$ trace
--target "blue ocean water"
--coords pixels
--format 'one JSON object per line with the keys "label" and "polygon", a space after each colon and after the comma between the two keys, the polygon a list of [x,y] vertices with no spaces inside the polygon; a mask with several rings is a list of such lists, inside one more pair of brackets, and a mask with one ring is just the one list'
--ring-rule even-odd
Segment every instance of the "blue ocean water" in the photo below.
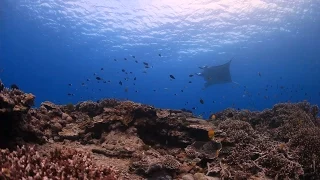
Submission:
{"label": "blue ocean water", "polygon": [[[186,0],[182,1],[160,0],[108,0],[1,0],[0,5],[0,79],[8,86],[15,84],[24,91],[33,93],[36,97],[36,107],[42,102],[48,100],[58,104],[76,103],[80,101],[107,98],[127,99],[161,108],[190,109],[196,114],[206,117],[212,112],[217,112],[229,107],[254,110],[262,110],[280,102],[295,102],[307,100],[313,104],[320,104],[320,1],[312,0],[297,0],[293,1],[279,0],[244,0],[240,1],[224,0]],[[217,84],[204,89],[204,79],[196,75],[190,78],[189,75],[201,72],[200,66],[220,65],[228,61],[234,56],[230,69],[232,78],[235,83]],[[143,62],[148,63],[150,67],[146,69]],[[96,76],[103,79],[97,81]],[[200,98],[205,102],[200,104]],[[174,80],[169,75],[174,75]]]}

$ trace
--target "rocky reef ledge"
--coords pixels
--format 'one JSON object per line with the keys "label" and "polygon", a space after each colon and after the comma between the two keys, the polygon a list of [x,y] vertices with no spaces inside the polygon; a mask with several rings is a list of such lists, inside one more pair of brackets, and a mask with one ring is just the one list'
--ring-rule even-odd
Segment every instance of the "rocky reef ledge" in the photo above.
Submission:
{"label": "rocky reef ledge", "polygon": [[27,94],[17,89],[7,89],[0,81],[0,179],[103,179],[107,180],[118,179],[126,179],[130,180],[141,179],[163,180],[178,179],[186,180],[235,179],[320,179],[320,137],[318,107],[310,105],[308,102],[275,104],[272,109],[267,109],[261,112],[252,112],[245,110],[226,109],[211,116],[209,120],[199,119],[189,112],[181,110],[160,109],[150,106],[127,101],[120,101],[113,99],[104,99],[97,102],[88,101],[75,104],[59,105],[49,102],[43,102],[39,108],[32,108],[35,96],[31,94]]}

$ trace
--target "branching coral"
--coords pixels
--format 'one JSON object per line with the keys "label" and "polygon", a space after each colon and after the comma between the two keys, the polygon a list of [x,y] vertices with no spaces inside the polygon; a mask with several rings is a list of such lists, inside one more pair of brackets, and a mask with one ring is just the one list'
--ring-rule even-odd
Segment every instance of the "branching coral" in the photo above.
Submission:
{"label": "branching coral", "polygon": [[297,150],[298,151],[299,157],[299,161],[304,167],[307,176],[311,175],[320,178],[320,163],[319,165],[320,159],[320,130],[317,126],[312,128],[303,128],[297,131],[295,136],[291,139],[290,143],[290,147]]}
{"label": "branching coral", "polygon": [[200,158],[209,159],[213,159],[217,158],[222,147],[221,143],[212,140],[207,142],[197,141],[190,145],[185,148],[186,155],[192,158]]}
{"label": "branching coral", "polygon": [[241,142],[250,143],[254,137],[254,131],[250,124],[248,122],[237,120],[224,120],[226,121],[222,121],[219,125],[219,129],[226,133],[227,134],[227,138],[226,141],[233,143]]}
{"label": "branching coral", "polygon": [[290,178],[299,179],[299,176],[303,175],[304,173],[302,166],[298,163],[294,161],[288,159],[282,154],[275,151],[272,151],[260,157],[253,162],[260,168],[262,168],[262,171],[268,176],[272,177],[276,179],[286,179]]}
{"label": "branching coral", "polygon": [[32,176],[34,180],[49,179],[96,179],[115,180],[116,176],[112,169],[105,167],[97,166],[93,163],[92,159],[88,153],[84,153],[71,149],[57,149],[51,152],[46,156],[41,156],[35,148],[27,146],[23,146],[15,151],[11,152],[8,150],[0,150],[0,179],[30,179]]}

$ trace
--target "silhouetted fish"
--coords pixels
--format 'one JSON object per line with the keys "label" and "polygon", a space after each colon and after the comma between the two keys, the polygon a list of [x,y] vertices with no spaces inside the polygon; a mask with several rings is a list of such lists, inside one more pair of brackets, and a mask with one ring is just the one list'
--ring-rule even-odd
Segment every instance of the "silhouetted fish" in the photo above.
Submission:
{"label": "silhouetted fish", "polygon": [[203,104],[204,104],[204,100],[202,99],[200,99],[200,103]]}
{"label": "silhouetted fish", "polygon": [[119,81],[119,84],[122,85],[122,81]]}
{"label": "silhouetted fish", "polygon": [[97,76],[96,78],[97,80],[101,80],[103,79]]}
{"label": "silhouetted fish", "polygon": [[174,79],[176,78],[172,75],[170,75],[170,78]]}

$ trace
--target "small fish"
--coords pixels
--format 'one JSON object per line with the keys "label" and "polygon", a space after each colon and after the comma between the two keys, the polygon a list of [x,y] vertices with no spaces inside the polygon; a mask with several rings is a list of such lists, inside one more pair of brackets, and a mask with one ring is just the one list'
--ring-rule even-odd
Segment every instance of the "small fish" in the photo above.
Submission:
{"label": "small fish", "polygon": [[199,100],[201,104],[204,104],[204,100],[202,99]]}
{"label": "small fish", "polygon": [[145,68],[148,68],[146,69],[150,68],[150,67],[146,65]]}
{"label": "small fish", "polygon": [[103,82],[104,83],[106,83],[105,79]]}
{"label": "small fish", "polygon": [[183,92],[183,90],[180,91]]}
{"label": "small fish", "polygon": [[125,72],[125,69],[122,69],[122,72]]}
{"label": "small fish", "polygon": [[194,110],[197,108],[193,107],[191,108]]}
{"label": "small fish", "polygon": [[192,81],[187,82],[190,83],[192,83]]}
{"label": "small fish", "polygon": [[135,58],[134,54],[132,57],[133,58]]}
{"label": "small fish", "polygon": [[114,61],[117,61],[115,58]]}
{"label": "small fish", "polygon": [[170,75],[170,78],[174,79],[176,78],[172,75]]}
{"label": "small fish", "polygon": [[258,74],[261,78],[261,73],[259,72],[258,73]]}
{"label": "small fish", "polygon": [[86,85],[84,84],[86,83],[81,83],[82,86]]}
{"label": "small fish", "polygon": [[97,75],[96,80],[102,80],[102,78],[98,76]]}
{"label": "small fish", "polygon": [[195,75],[190,74],[189,77],[193,77]]}
{"label": "small fish", "polygon": [[119,84],[122,85],[122,81],[119,81]]}
{"label": "small fish", "polygon": [[214,133],[215,134],[214,130],[209,130],[208,132],[208,136],[211,141],[214,137]]}
{"label": "small fish", "polygon": [[210,115],[210,120],[215,120],[216,118],[217,117],[213,114]]}
{"label": "small fish", "polygon": [[142,63],[146,66],[150,65],[146,62],[144,62]]}
{"label": "small fish", "polygon": [[124,58],[124,60],[127,60],[127,58]]}
{"label": "small fish", "polygon": [[134,77],[134,80],[136,80],[136,77]]}
{"label": "small fish", "polygon": [[104,70],[104,68],[99,69],[102,70]]}
{"label": "small fish", "polygon": [[90,79],[85,80],[88,81],[90,81]]}
{"label": "small fish", "polygon": [[161,57],[161,56],[160,52],[158,55]]}
{"label": "small fish", "polygon": [[137,62],[139,61],[135,60],[136,63],[139,63]]}
{"label": "small fish", "polygon": [[72,86],[72,84],[70,83],[67,85]]}

